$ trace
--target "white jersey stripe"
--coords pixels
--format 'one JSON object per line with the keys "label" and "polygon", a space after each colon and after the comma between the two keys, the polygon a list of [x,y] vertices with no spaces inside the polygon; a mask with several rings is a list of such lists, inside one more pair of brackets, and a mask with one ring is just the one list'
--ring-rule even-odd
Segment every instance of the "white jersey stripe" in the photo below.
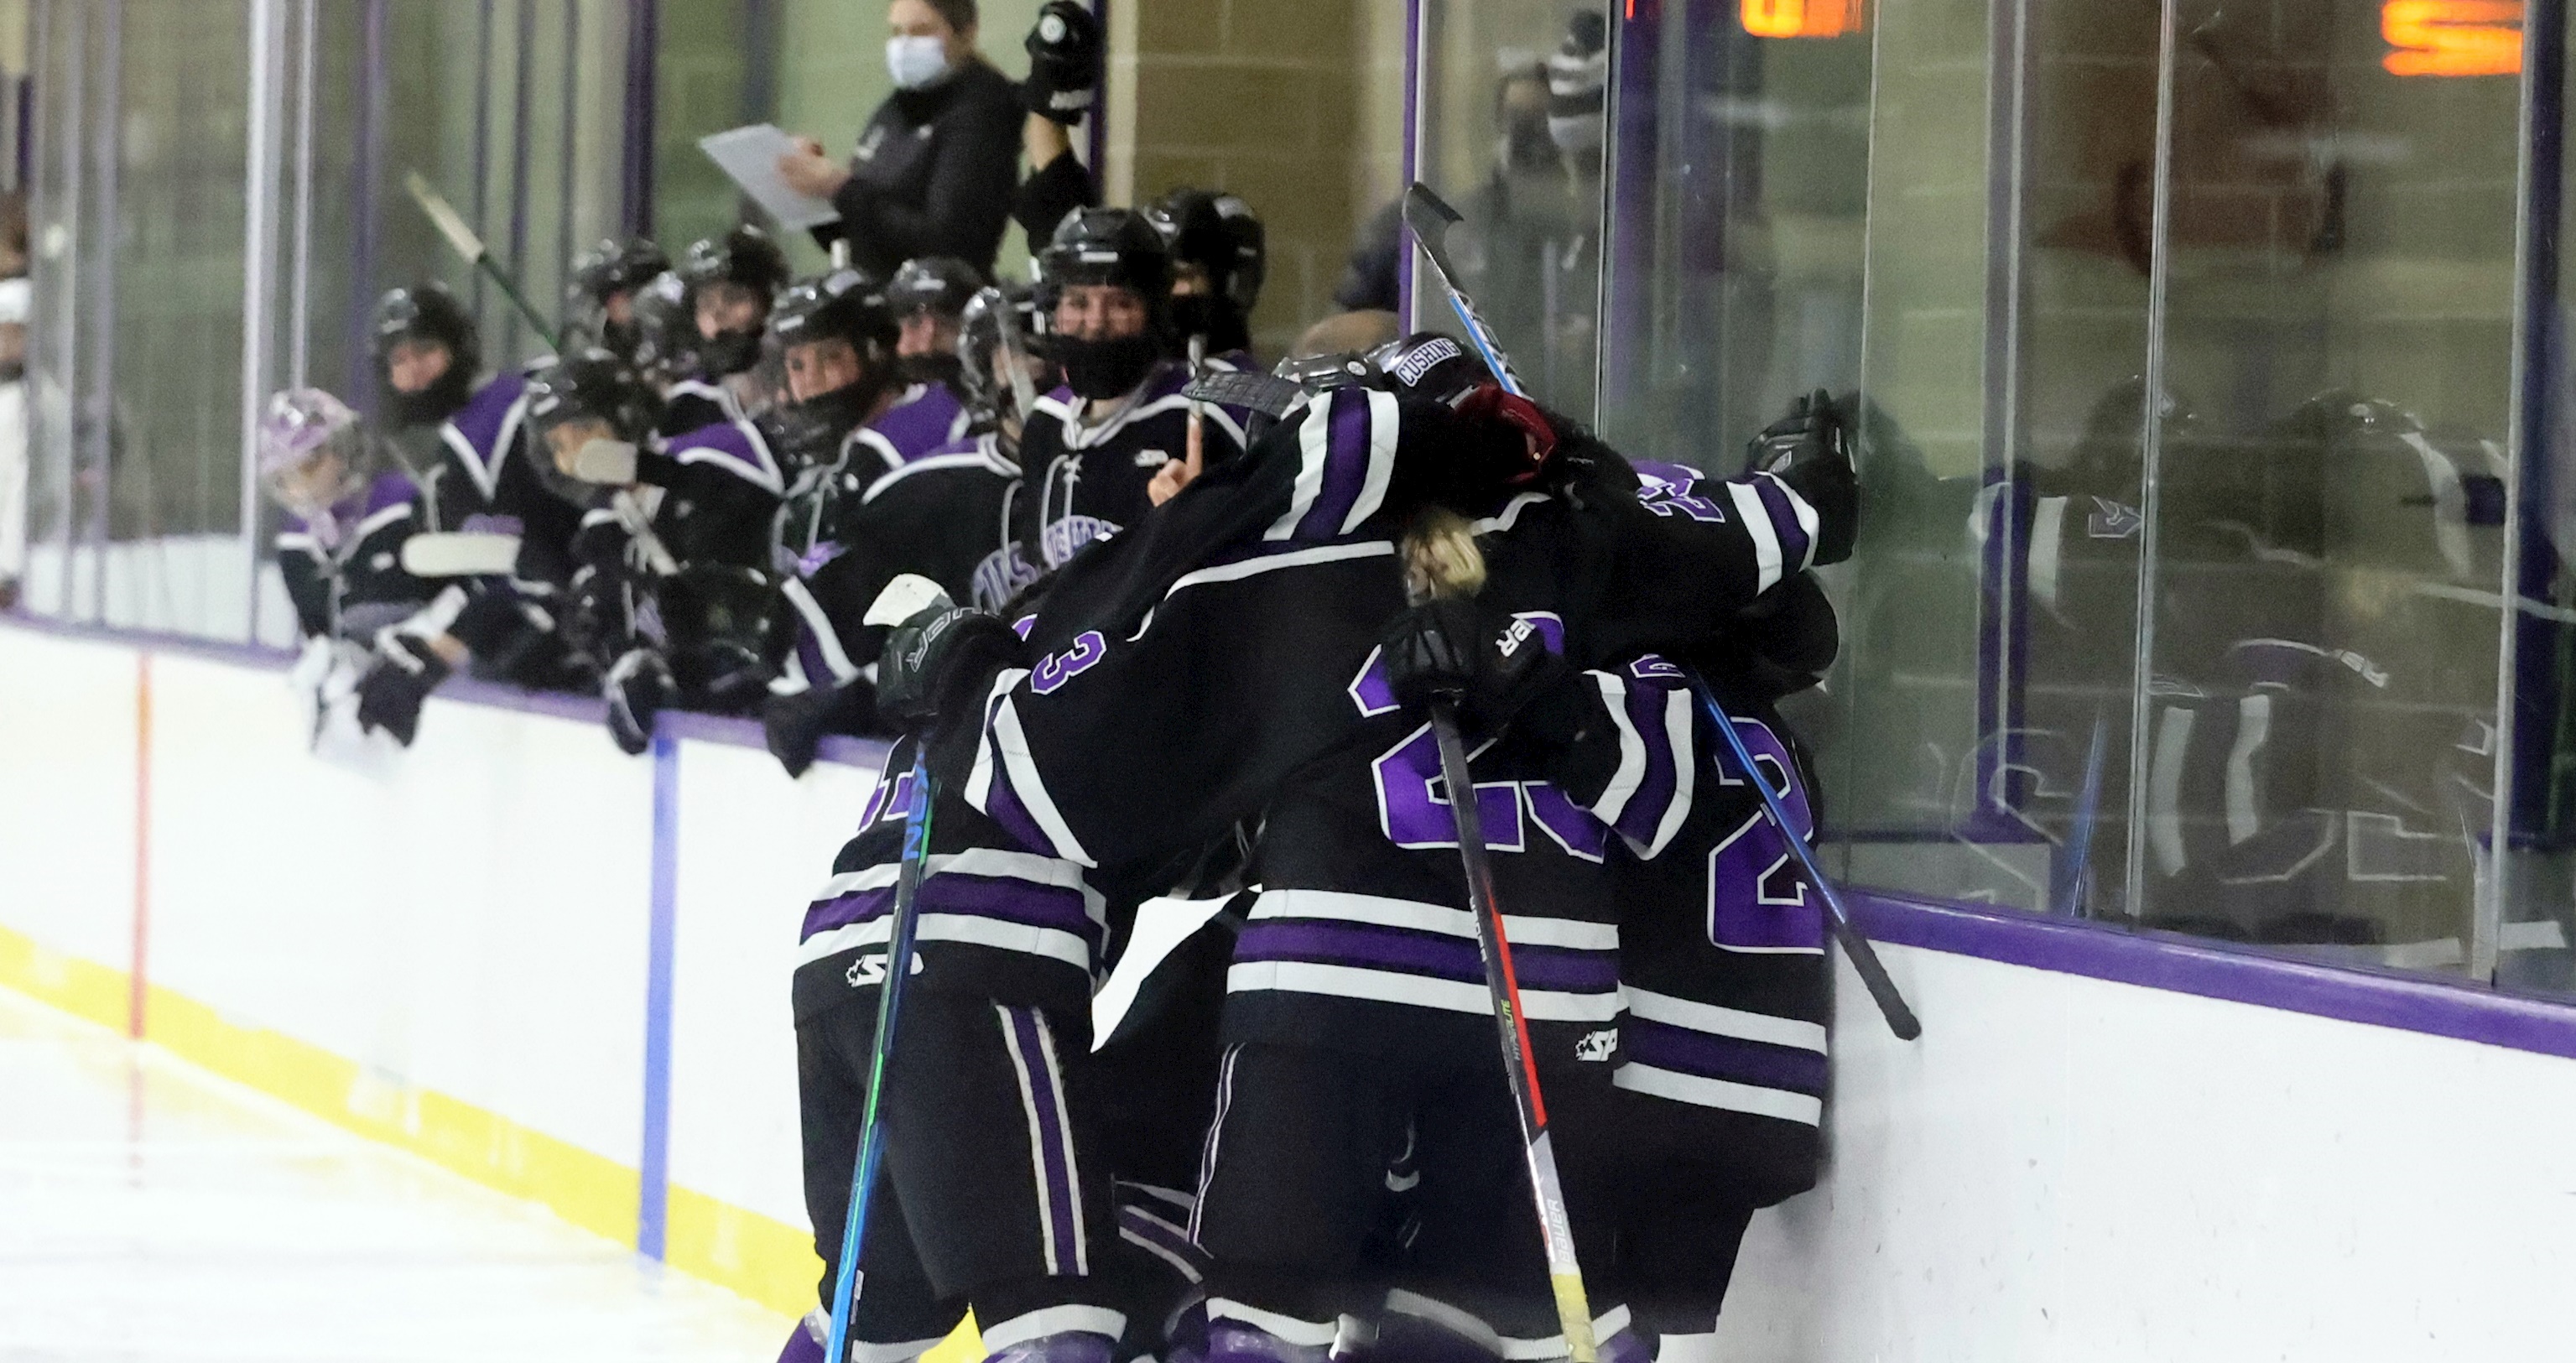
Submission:
{"label": "white jersey stripe", "polygon": [[[1271,991],[1350,997],[1489,1017],[1493,1011],[1487,985],[1361,967],[1290,961],[1252,961],[1230,966],[1227,981],[1229,994]],[[1532,1021],[1605,1022],[1615,1019],[1623,1004],[1616,991],[1589,994],[1523,989],[1523,1014]]]}
{"label": "white jersey stripe", "polygon": [[1612,1076],[1616,1087],[1688,1104],[1767,1116],[1813,1126],[1821,1123],[1822,1100],[1813,1096],[1691,1075],[1631,1062],[1623,1066]]}
{"label": "white jersey stripe", "polygon": [[1623,986],[1630,1012],[1638,1018],[1698,1032],[1826,1053],[1828,1033],[1823,1025],[1691,1001],[1631,986]]}
{"label": "white jersey stripe", "polygon": [[1770,519],[1770,514],[1754,487],[1740,482],[1722,483],[1734,505],[1754,553],[1756,573],[1756,594],[1766,591],[1781,581],[1783,576],[1783,550]]}
{"label": "white jersey stripe", "polygon": [[[1474,917],[1469,911],[1413,901],[1314,889],[1278,889],[1261,891],[1248,917],[1257,920],[1300,918],[1325,919],[1434,932],[1471,939],[1477,935]],[[1512,944],[1612,951],[1619,946],[1618,925],[1567,919],[1504,915],[1505,934]]]}

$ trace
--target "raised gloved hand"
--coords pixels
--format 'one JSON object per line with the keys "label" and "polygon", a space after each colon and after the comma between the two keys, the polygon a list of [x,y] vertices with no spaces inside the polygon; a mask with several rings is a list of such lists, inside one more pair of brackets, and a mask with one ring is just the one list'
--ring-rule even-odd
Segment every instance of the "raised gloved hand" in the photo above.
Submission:
{"label": "raised gloved hand", "polygon": [[[1579,676],[1546,646],[1537,626],[1524,618],[1495,622],[1469,597],[1447,597],[1414,606],[1395,617],[1381,635],[1380,645],[1391,692],[1405,706],[1423,706],[1436,697],[1451,699],[1463,717],[1484,733],[1495,733],[1521,716],[1536,702],[1558,698],[1566,686],[1579,684]],[[1552,733],[1556,725],[1542,722],[1540,727]],[[1553,719],[1554,705],[1540,707]]]}
{"label": "raised gloved hand", "polygon": [[383,729],[408,748],[415,736],[419,714],[426,697],[449,675],[451,668],[425,636],[388,629],[379,635],[374,662],[357,686],[358,704],[357,717],[363,733]]}
{"label": "raised gloved hand", "polygon": [[1859,489],[1853,460],[1850,428],[1825,390],[1794,400],[1789,415],[1765,428],[1748,445],[1747,471],[1774,474],[1814,508],[1820,517],[1813,563],[1820,566],[1844,561],[1852,552],[1857,532]]}
{"label": "raised gloved hand", "polygon": [[1093,109],[1102,77],[1104,47],[1098,21],[1084,5],[1068,0],[1050,0],[1042,6],[1024,46],[1030,57],[1030,73],[1022,89],[1028,111],[1068,127],[1081,121]]}
{"label": "raised gloved hand", "polygon": [[996,615],[969,608],[942,606],[921,610],[890,630],[877,672],[877,701],[881,710],[908,725],[917,725],[960,707],[996,673],[1023,658],[1026,646],[1010,626]]}
{"label": "raised gloved hand", "polygon": [[619,656],[602,681],[610,733],[620,749],[630,755],[641,755],[650,747],[657,713],[673,698],[677,687],[666,662],[654,650],[636,647]]}

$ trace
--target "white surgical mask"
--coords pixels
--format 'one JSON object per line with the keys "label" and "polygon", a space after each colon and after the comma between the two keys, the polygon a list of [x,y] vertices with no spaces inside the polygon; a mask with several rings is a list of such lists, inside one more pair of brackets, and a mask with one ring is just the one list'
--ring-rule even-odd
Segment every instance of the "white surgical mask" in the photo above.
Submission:
{"label": "white surgical mask", "polygon": [[888,69],[895,84],[901,89],[918,90],[932,86],[949,74],[949,65],[943,41],[935,36],[897,36],[888,39],[886,51]]}

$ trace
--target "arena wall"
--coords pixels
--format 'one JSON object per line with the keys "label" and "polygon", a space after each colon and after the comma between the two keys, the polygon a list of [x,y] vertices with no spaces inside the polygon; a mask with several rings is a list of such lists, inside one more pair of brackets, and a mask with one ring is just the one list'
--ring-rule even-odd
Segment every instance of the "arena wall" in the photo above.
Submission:
{"label": "arena wall", "polygon": [[[673,717],[648,758],[619,755],[588,705],[457,685],[430,703],[416,747],[366,763],[312,756],[276,655],[78,634],[0,624],[0,983],[139,1036],[354,1130],[410,1150],[787,1312],[810,1302],[814,1272],[798,1185],[794,1055],[787,996],[797,915],[867,796],[878,749],[853,743],[790,783],[740,723]],[[1894,1042],[1846,971],[1840,1000],[1827,1184],[1757,1219],[1721,1334],[1726,1358],[1771,1360],[2547,1357],[2564,1347],[2559,1293],[2576,1261],[2576,1014],[2540,1003],[1986,911],[1869,899],[1862,907],[1927,1029],[1920,1043]]]}

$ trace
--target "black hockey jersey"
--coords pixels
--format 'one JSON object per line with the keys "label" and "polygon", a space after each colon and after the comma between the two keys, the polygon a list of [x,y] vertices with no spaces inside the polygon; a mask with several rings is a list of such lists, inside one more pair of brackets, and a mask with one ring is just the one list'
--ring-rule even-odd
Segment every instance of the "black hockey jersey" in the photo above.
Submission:
{"label": "black hockey jersey", "polygon": [[1012,505],[1019,492],[1019,468],[1002,454],[998,437],[988,434],[957,443],[877,477],[841,519],[839,538],[816,546],[783,589],[797,616],[797,645],[777,694],[850,686],[871,670],[883,646],[885,628],[864,624],[864,616],[884,587],[901,573],[918,574],[938,583],[953,600],[996,611],[1036,576],[1021,563],[1006,537]]}
{"label": "black hockey jersey", "polygon": [[[1424,934],[1416,959],[1321,972],[1239,957],[1236,996],[1329,993],[1351,1004],[1332,1026],[1354,1045],[1369,1045],[1392,1008],[1444,1012],[1474,1036],[1482,991],[1460,981],[1475,952],[1455,851],[1447,853],[1423,722],[1368,692],[1376,638],[1404,602],[1388,492],[1406,455],[1402,404],[1384,393],[1344,388],[1291,413],[1249,458],[1212,471],[1155,516],[1064,570],[1029,629],[1033,664],[995,679],[970,751],[938,759],[964,780],[963,797],[1026,849],[1090,868],[1133,864],[1201,844],[1242,818],[1266,818],[1255,874],[1272,908],[1254,919],[1290,930],[1250,938],[1256,952],[1333,934]],[[1639,489],[1615,455],[1601,449],[1600,462],[1560,491],[1519,493],[1477,524],[1492,574],[1481,598],[1495,615],[1544,620],[1569,662],[1586,667],[1707,638],[1784,572],[1809,566],[1817,512],[1770,476],[1712,482],[1681,471]],[[1615,928],[1604,911],[1598,924],[1519,925],[1535,949],[1564,948],[1568,1020],[1606,1020],[1616,1012]],[[1537,845],[1582,822],[1507,768],[1488,820],[1498,844]],[[1276,1025],[1312,1041],[1315,1022],[1251,1001],[1228,1012],[1251,1035]],[[1620,825],[1630,811],[1616,807],[1585,816]],[[1669,734],[1673,699],[1654,702]]]}
{"label": "black hockey jersey", "polygon": [[[1684,759],[1695,771],[1677,833],[1662,855],[1647,860],[1614,847],[1609,867],[1620,907],[1620,975],[1626,1006],[1614,1085],[1634,1098],[1621,1116],[1621,1156],[1643,1166],[1692,1164],[1736,1187],[1750,1205],[1767,1205],[1814,1186],[1827,1075],[1830,981],[1822,907],[1704,709],[1692,703]],[[1800,831],[1811,839],[1815,820],[1792,734],[1773,712],[1731,707],[1732,723]]]}
{"label": "black hockey jersey", "polygon": [[[1029,561],[1043,571],[1061,567],[1089,543],[1137,523],[1152,506],[1147,489],[1165,463],[1185,457],[1191,401],[1181,394],[1190,377],[1186,365],[1165,361],[1105,421],[1087,425],[1080,416],[1087,403],[1063,386],[1039,398],[1023,432],[1019,461],[1029,490],[1020,503],[1017,533]],[[1247,411],[1218,404],[1202,404],[1202,465],[1211,469],[1234,457],[1245,446]],[[1210,368],[1231,368],[1222,361],[1210,361]]]}
{"label": "black hockey jersey", "polygon": [[378,475],[368,485],[312,519],[291,516],[274,541],[281,576],[305,637],[326,636],[370,645],[378,631],[416,613],[434,594],[431,585],[410,575],[401,565],[402,544],[419,528],[416,488],[406,476],[390,472]]}
{"label": "black hockey jersey", "polygon": [[880,480],[916,461],[936,455],[955,454],[970,440],[971,417],[946,385],[915,385],[878,417],[849,431],[842,439],[833,461],[794,471],[780,528],[782,570],[849,537],[844,521]]}
{"label": "black hockey jersey", "polygon": [[522,681],[542,679],[536,642],[553,631],[556,612],[575,572],[572,543],[579,529],[580,511],[545,489],[534,466],[536,438],[527,424],[526,379],[521,373],[502,373],[483,385],[438,428],[439,461],[418,472],[425,531],[490,531],[520,536],[519,556],[509,579],[478,579],[468,585],[468,602],[451,627],[474,650],[477,674]]}

